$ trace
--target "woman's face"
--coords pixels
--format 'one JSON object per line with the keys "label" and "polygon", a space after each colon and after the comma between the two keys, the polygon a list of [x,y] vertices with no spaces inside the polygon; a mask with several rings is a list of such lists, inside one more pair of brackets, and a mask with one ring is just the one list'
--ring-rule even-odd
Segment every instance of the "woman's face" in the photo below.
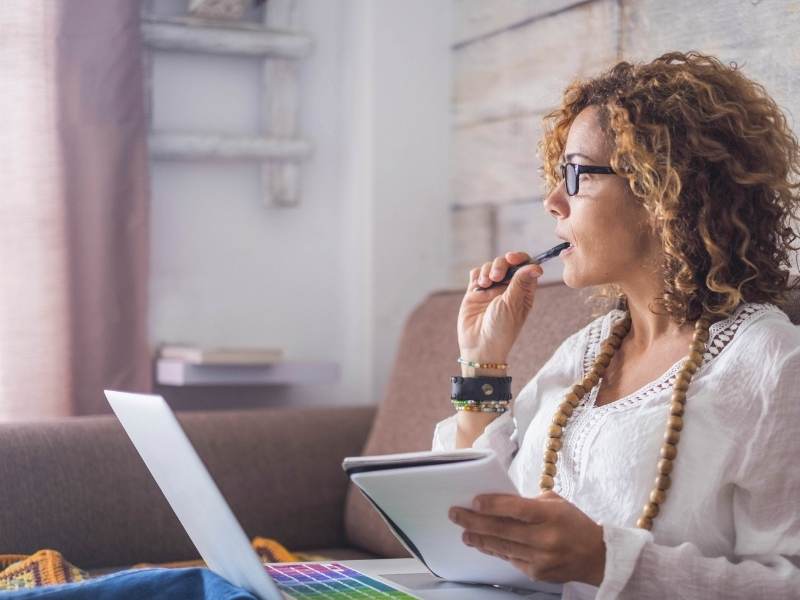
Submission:
{"label": "woman's face", "polygon": [[[564,281],[570,287],[575,288],[612,283],[620,284],[623,288],[643,275],[652,275],[658,272],[660,244],[648,225],[648,214],[632,193],[625,178],[614,174],[580,174],[578,194],[568,196],[562,181],[545,200],[544,207],[556,220],[556,234],[573,245],[560,255],[564,265]],[[609,166],[612,149],[600,127],[597,107],[589,106],[576,117],[569,131],[562,161],[584,165]]]}

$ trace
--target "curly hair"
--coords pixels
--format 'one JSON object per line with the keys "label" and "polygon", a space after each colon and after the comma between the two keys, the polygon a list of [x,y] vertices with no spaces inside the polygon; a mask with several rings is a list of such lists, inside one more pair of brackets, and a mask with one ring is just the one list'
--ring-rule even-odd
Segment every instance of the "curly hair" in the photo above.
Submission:
{"label": "curly hair", "polygon": [[[661,239],[664,257],[662,268],[664,292],[655,302],[679,324],[696,320],[705,312],[728,317],[741,301],[783,304],[789,284],[790,260],[799,238],[793,228],[800,202],[800,147],[780,108],[761,85],[744,76],[735,63],[724,65],[717,58],[694,52],[670,52],[646,64],[619,63],[593,79],[573,81],[565,90],[561,106],[544,117],[544,136],[539,145],[548,192],[560,183],[559,166],[570,126],[580,112],[589,105],[598,107],[600,125],[613,148],[610,166],[627,179],[632,193],[648,212],[653,230]],[[604,295],[616,294],[624,301],[619,290],[605,286]]]}

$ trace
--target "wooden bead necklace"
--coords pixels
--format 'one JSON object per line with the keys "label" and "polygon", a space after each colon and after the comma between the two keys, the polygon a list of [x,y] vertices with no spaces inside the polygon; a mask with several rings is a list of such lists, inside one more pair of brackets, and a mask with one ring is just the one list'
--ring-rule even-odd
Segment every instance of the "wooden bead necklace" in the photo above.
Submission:
{"label": "wooden bead necklace", "polygon": [[[673,387],[669,416],[658,463],[655,484],[636,526],[650,531],[671,483],[671,475],[683,424],[683,418],[687,390],[693,376],[702,363],[706,343],[709,337],[710,318],[704,314],[695,324],[693,338],[689,348],[689,353],[676,377]],[[553,490],[557,467],[558,453],[562,446],[563,432],[575,409],[586,394],[597,385],[631,326],[631,315],[626,312],[625,316],[613,326],[611,334],[603,341],[593,365],[581,382],[572,386],[560,405],[548,430],[548,439],[543,459],[543,469],[539,484],[542,492]]]}

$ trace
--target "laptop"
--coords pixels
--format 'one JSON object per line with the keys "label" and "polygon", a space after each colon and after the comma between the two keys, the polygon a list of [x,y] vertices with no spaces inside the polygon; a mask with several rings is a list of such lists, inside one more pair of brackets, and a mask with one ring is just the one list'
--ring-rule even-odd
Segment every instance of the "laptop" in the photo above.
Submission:
{"label": "laptop", "polygon": [[[242,528],[163,397],[159,396],[106,390],[105,395],[114,412],[202,558],[210,569],[232,583],[249,591],[262,600],[345,598],[380,598],[400,600],[416,598],[466,599],[471,598],[520,598],[520,593],[472,585],[442,582],[426,571],[378,574],[369,569],[357,569],[339,562],[262,564]],[[553,598],[542,594],[525,595],[531,598]],[[401,581],[407,585],[396,585],[389,578]],[[355,561],[368,566],[372,561]],[[375,560],[376,565],[387,561]]]}

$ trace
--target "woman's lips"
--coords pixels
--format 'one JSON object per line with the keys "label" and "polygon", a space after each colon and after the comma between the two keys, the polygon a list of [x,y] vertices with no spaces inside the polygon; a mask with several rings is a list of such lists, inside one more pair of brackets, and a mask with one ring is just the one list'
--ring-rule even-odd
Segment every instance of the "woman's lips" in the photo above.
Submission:
{"label": "woman's lips", "polygon": [[575,246],[571,244],[570,247],[564,250],[560,253],[561,258],[562,257],[571,253],[575,250]]}

